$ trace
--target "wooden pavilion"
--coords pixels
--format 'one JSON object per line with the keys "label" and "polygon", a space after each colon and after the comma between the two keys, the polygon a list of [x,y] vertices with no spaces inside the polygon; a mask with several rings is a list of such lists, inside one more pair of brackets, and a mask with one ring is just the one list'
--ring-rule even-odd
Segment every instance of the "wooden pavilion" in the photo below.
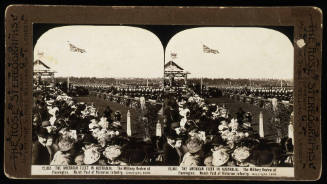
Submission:
{"label": "wooden pavilion", "polygon": [[53,82],[54,84],[54,74],[57,73],[53,70],[43,62],[40,60],[38,59],[34,61],[33,66],[33,78],[38,85],[41,81],[42,80],[46,78],[50,78],[52,84]]}
{"label": "wooden pavilion", "polygon": [[169,79],[169,86],[171,87],[173,86],[173,82],[175,78],[184,78],[184,84],[187,85],[187,75],[190,74],[190,73],[186,71],[175,63],[176,62],[170,61],[164,65],[164,77]]}

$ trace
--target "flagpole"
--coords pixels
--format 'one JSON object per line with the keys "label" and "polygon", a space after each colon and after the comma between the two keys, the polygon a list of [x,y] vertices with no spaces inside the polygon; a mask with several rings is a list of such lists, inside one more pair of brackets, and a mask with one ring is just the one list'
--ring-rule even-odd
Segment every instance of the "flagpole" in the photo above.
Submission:
{"label": "flagpole", "polygon": [[202,95],[203,82],[203,78],[201,76],[201,83],[200,81],[201,87],[201,93]]}
{"label": "flagpole", "polygon": [[69,85],[70,81],[69,77],[68,75],[67,82],[67,94],[69,92],[69,88],[70,84]]}

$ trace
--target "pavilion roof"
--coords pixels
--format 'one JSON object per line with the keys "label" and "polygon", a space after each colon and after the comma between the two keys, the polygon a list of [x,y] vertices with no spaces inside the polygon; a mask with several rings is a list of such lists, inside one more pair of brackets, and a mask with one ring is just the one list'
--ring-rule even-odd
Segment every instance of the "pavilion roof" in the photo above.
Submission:
{"label": "pavilion roof", "polygon": [[33,64],[34,65],[33,68],[34,71],[38,72],[42,71],[40,72],[44,71],[49,72],[53,72],[55,71],[51,70],[51,68],[42,61],[38,59],[34,61]]}
{"label": "pavilion roof", "polygon": [[50,70],[50,67],[40,60],[38,59],[36,60],[35,60],[33,64],[34,70]]}
{"label": "pavilion roof", "polygon": [[184,69],[179,66],[174,62],[172,61],[170,61],[164,65],[164,70],[167,71],[176,72],[180,71],[184,71]]}

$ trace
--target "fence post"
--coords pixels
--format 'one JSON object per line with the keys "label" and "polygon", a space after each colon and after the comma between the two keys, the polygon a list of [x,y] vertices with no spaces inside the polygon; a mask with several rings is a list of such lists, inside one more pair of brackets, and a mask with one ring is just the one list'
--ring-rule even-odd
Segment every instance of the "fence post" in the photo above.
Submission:
{"label": "fence post", "polygon": [[145,109],[145,99],[142,95],[142,97],[140,97],[140,101],[141,109],[143,112]]}
{"label": "fence post", "polygon": [[293,126],[294,120],[294,112],[291,113],[290,122],[288,128],[288,137],[292,139],[292,143],[294,146],[294,124]]}
{"label": "fence post", "polygon": [[130,112],[128,109],[127,116],[127,128],[126,132],[128,137],[130,137],[132,135],[131,130],[131,121]]}
{"label": "fence post", "polygon": [[160,121],[159,119],[156,125],[156,135],[157,137],[161,137],[162,135],[162,130],[160,122]]}
{"label": "fence post", "polygon": [[276,98],[273,98],[271,101],[273,108],[274,113],[277,109],[277,106],[278,102]]}
{"label": "fence post", "polygon": [[262,111],[260,111],[259,118],[259,136],[262,138],[264,138],[264,131],[263,122],[264,124],[263,119],[263,115]]}

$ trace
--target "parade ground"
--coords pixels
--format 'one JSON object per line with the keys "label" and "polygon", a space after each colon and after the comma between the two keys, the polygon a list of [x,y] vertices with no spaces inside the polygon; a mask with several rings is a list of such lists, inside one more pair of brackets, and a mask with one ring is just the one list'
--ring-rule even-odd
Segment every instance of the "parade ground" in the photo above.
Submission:
{"label": "parade ground", "polygon": [[130,110],[131,118],[131,122],[132,136],[136,138],[142,138],[144,134],[144,128],[143,124],[139,121],[140,116],[138,116],[140,113],[140,109],[132,109],[118,103],[113,102],[104,100],[105,99],[94,96],[87,96],[85,97],[75,97],[73,98],[79,102],[83,102],[89,105],[93,104],[97,109],[99,114],[102,114],[106,107],[109,106],[112,110],[114,114],[115,111],[119,111],[122,115],[121,124],[125,131],[126,131],[127,114],[128,110]]}
{"label": "parade ground", "polygon": [[254,130],[259,131],[259,115],[261,111],[263,113],[263,117],[264,127],[265,138],[270,139],[275,139],[275,136],[272,135],[269,125],[269,122],[273,115],[272,113],[262,108],[260,108],[254,105],[246,103],[242,103],[238,101],[230,99],[226,97],[222,97],[218,98],[207,98],[206,101],[210,103],[221,104],[225,104],[226,108],[228,109],[230,114],[233,116],[238,112],[239,108],[241,108],[246,112],[251,112],[253,119],[252,124],[252,128],[253,126]]}
{"label": "parade ground", "polygon": [[[136,138],[142,138],[144,134],[144,125],[140,122],[138,114],[140,114],[140,109],[135,109],[129,108],[121,104],[109,101],[103,99],[95,96],[89,96],[85,97],[73,97],[79,102],[84,102],[89,105],[93,104],[98,110],[98,113],[101,114],[108,105],[113,111],[120,111],[122,115],[122,126],[126,131],[126,123],[127,111],[130,110],[131,116],[132,135]],[[272,113],[264,109],[255,106],[250,104],[244,103],[230,99],[226,97],[221,97],[217,98],[208,98],[205,100],[209,103],[214,103],[220,105],[225,104],[226,108],[229,109],[229,113],[234,116],[238,111],[240,107],[246,112],[251,112],[253,116],[253,122],[252,126],[257,132],[259,129],[259,115],[261,111],[263,114],[264,126],[265,138],[270,139],[275,139],[275,136],[271,134],[271,131],[269,126],[269,122],[272,116]]]}

